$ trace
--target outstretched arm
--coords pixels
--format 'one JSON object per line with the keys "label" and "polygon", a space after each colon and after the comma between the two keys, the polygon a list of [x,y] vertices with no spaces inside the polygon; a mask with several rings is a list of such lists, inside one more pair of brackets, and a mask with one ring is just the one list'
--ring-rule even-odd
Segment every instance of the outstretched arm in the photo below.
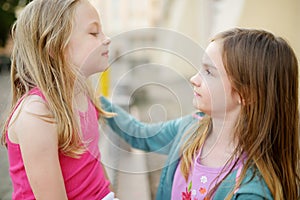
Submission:
{"label": "outstretched arm", "polygon": [[151,124],[143,123],[137,120],[132,116],[118,106],[113,104],[104,97],[101,97],[101,102],[102,106],[106,111],[113,112],[117,114],[117,116],[110,118],[106,118],[108,124],[112,129],[116,133],[124,139],[128,143],[132,146],[132,147],[150,152],[155,152],[163,154],[168,154],[171,147],[173,141],[179,130],[180,123],[182,122],[183,118],[178,118],[178,119],[165,122]]}

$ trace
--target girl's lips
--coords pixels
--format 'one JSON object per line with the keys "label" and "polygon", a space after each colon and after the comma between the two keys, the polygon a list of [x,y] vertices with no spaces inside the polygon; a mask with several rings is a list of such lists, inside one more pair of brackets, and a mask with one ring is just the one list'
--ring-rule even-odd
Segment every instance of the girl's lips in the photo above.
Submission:
{"label": "girl's lips", "polygon": [[106,51],[100,55],[107,57],[109,56],[109,51]]}
{"label": "girl's lips", "polygon": [[194,96],[196,96],[200,97],[201,95],[198,93],[194,91]]}

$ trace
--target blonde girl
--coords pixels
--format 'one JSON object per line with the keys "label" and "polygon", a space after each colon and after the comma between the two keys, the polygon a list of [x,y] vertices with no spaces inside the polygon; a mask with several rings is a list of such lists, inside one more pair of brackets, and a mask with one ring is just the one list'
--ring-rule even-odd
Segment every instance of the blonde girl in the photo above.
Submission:
{"label": "blonde girl", "polygon": [[12,33],[14,42],[11,71],[11,84],[12,98],[11,111],[4,128],[2,141],[7,146],[9,158],[10,174],[13,185],[12,199],[54,199],[58,200],[67,199],[101,199],[110,194],[110,184],[106,177],[100,161],[100,154],[98,146],[99,135],[98,126],[98,118],[112,115],[100,109],[99,102],[93,96],[86,83],[89,76],[94,73],[104,71],[108,65],[108,48],[111,40],[103,33],[100,19],[96,10],[87,0],[32,0],[21,13],[14,26]]}
{"label": "blonde girl", "polygon": [[171,199],[178,200],[222,199],[251,200],[273,199],[277,200],[288,199],[299,199],[299,170],[299,129],[298,86],[298,66],[297,59],[292,49],[285,40],[266,31],[236,28],[216,35],[206,49],[199,72],[191,78],[195,96],[192,102],[198,111],[195,115],[190,115],[170,121],[154,124],[146,124],[138,122],[118,107],[113,105],[104,98],[101,99],[105,110],[116,112],[118,116],[108,119],[109,124],[115,132],[136,148],[169,155],[166,164],[162,171],[156,199],[161,200]]}

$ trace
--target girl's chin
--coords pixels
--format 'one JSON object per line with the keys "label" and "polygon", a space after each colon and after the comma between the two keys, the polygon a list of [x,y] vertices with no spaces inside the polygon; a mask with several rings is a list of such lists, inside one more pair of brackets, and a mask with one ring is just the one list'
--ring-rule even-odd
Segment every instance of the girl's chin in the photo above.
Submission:
{"label": "girl's chin", "polygon": [[202,105],[199,101],[196,100],[198,99],[193,99],[193,104],[194,108],[198,110],[199,111],[203,112],[207,114],[209,113],[209,110]]}
{"label": "girl's chin", "polygon": [[199,105],[197,101],[193,101],[193,104],[194,108],[198,110],[202,110],[200,105]]}

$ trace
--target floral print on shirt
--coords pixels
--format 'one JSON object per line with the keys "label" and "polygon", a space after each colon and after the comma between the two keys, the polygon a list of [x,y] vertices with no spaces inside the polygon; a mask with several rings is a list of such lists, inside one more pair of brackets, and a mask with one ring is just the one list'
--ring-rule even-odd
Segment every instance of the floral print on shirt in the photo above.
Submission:
{"label": "floral print on shirt", "polygon": [[[200,197],[197,197],[197,190],[196,190],[192,188],[193,186],[192,181],[190,181],[188,186],[186,188],[184,192],[182,192],[182,200],[202,200],[198,198]],[[201,186],[198,190],[198,191],[202,197],[203,196],[206,195],[207,191],[207,188],[205,187],[205,183],[208,181],[206,176],[201,176],[200,180],[203,185],[204,186]],[[203,200],[208,200],[205,196]]]}

